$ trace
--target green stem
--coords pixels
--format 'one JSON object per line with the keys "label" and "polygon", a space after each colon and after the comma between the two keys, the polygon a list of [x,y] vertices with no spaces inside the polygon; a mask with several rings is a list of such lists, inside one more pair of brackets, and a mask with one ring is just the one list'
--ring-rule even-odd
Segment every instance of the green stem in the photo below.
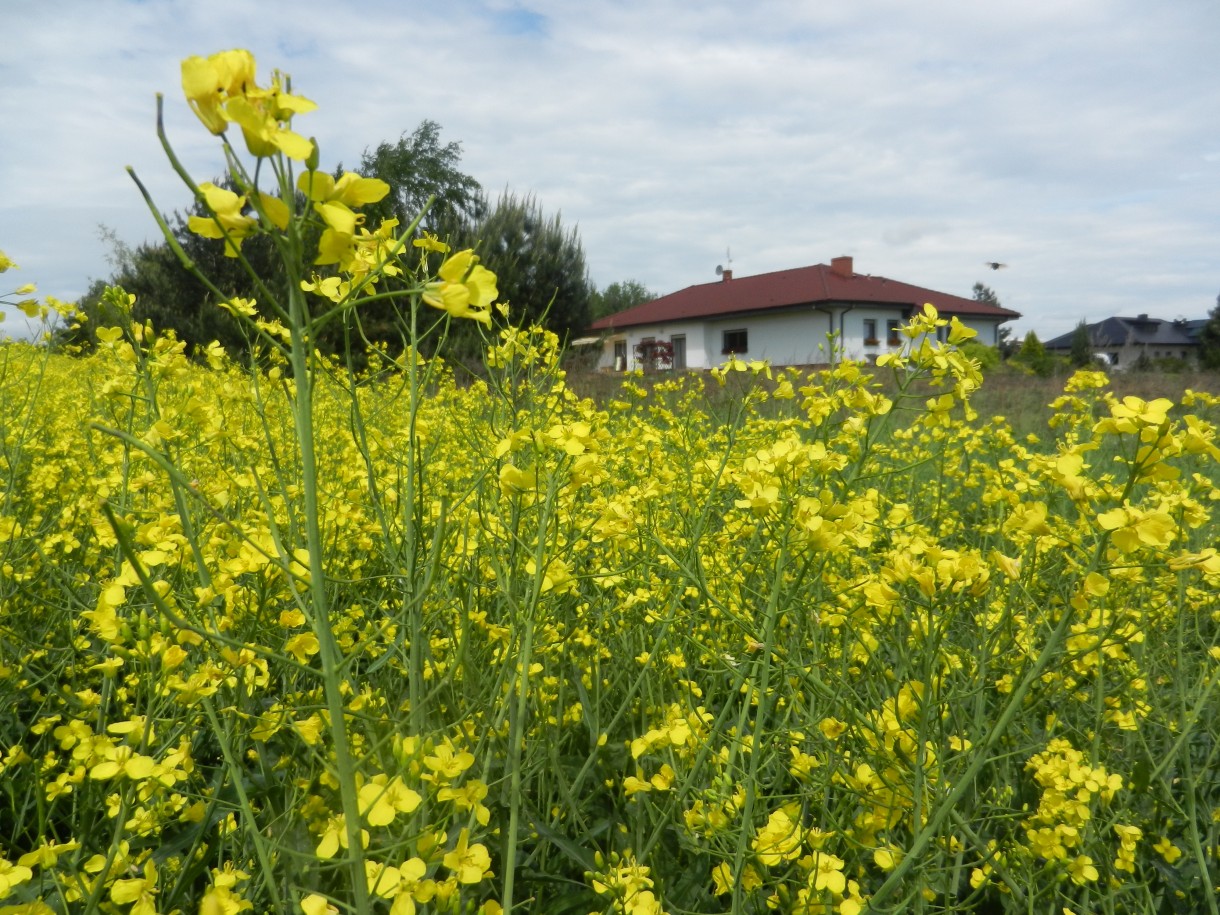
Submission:
{"label": "green stem", "polygon": [[510,795],[509,822],[504,851],[504,878],[501,904],[505,915],[512,914],[516,864],[517,841],[522,793],[522,756],[523,724],[528,711],[529,683],[529,668],[532,661],[532,646],[534,622],[532,607],[526,621],[517,679],[517,694],[510,721]]}
{"label": "green stem", "polygon": [[308,323],[303,293],[292,276],[288,290],[291,340],[290,358],[294,376],[294,417],[301,464],[301,481],[310,575],[310,623],[318,641],[329,727],[335,755],[336,777],[338,782],[347,838],[347,863],[354,895],[354,910],[359,913],[369,912],[370,900],[365,872],[355,763],[350,745],[342,686],[344,660],[331,624],[323,555],[324,544],[319,519],[318,477],[313,419],[311,352],[312,342],[306,339],[303,330]]}

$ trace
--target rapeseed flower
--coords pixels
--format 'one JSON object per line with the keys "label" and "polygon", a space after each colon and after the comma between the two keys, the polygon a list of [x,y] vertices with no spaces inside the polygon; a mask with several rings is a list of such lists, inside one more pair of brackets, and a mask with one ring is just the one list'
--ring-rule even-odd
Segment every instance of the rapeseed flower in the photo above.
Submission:
{"label": "rapeseed flower", "polygon": [[439,280],[428,285],[423,296],[423,301],[430,306],[447,312],[451,317],[471,319],[490,326],[490,307],[498,294],[495,274],[478,264],[478,259],[472,250],[468,249],[456,253],[447,258],[438,271]]}
{"label": "rapeseed flower", "polygon": [[257,225],[257,219],[244,213],[248,198],[206,181],[199,186],[206,207],[214,215],[210,216],[191,215],[188,220],[188,229],[206,238],[225,240],[225,257],[237,257],[243,240],[254,231]]}

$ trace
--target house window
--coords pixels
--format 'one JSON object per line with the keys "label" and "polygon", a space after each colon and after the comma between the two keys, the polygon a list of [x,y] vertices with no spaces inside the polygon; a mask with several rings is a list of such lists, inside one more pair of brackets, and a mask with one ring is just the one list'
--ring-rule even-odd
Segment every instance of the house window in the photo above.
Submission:
{"label": "house window", "polygon": [[936,333],[937,341],[943,343],[947,340],[948,334],[948,330],[947,326],[941,325],[936,327]]}
{"label": "house window", "polygon": [[616,340],[614,343],[614,369],[617,371],[625,371],[627,367],[627,341],[625,340]]}
{"label": "house window", "polygon": [[886,321],[887,335],[887,342],[889,346],[900,346],[899,332],[900,322],[895,319],[890,319]]}
{"label": "house window", "polygon": [[726,355],[733,354],[742,354],[748,352],[748,331],[745,329],[723,330],[722,337],[722,354]]}
{"label": "house window", "polygon": [[877,336],[877,319],[868,318],[863,320],[864,332],[864,345],[876,345],[880,342]]}

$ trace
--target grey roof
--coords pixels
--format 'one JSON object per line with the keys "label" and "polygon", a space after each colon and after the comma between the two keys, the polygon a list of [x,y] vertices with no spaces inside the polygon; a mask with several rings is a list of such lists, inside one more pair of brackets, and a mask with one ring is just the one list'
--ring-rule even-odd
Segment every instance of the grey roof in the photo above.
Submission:
{"label": "grey roof", "polygon": [[[1192,320],[1179,319],[1171,321],[1141,315],[1137,317],[1111,317],[1098,322],[1086,325],[1091,345],[1095,348],[1138,346],[1165,346],[1170,347],[1197,346],[1199,334],[1203,326],[1207,323],[1206,319]],[[1048,341],[1043,345],[1049,350],[1070,350],[1075,330]]]}

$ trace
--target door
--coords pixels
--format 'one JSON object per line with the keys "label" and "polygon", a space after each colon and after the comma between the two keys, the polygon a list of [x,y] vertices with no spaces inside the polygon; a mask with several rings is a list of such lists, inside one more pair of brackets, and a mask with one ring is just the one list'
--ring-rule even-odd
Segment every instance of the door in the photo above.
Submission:
{"label": "door", "polygon": [[673,358],[672,361],[674,371],[681,371],[685,370],[687,366],[686,357],[686,335],[671,335],[671,342]]}

